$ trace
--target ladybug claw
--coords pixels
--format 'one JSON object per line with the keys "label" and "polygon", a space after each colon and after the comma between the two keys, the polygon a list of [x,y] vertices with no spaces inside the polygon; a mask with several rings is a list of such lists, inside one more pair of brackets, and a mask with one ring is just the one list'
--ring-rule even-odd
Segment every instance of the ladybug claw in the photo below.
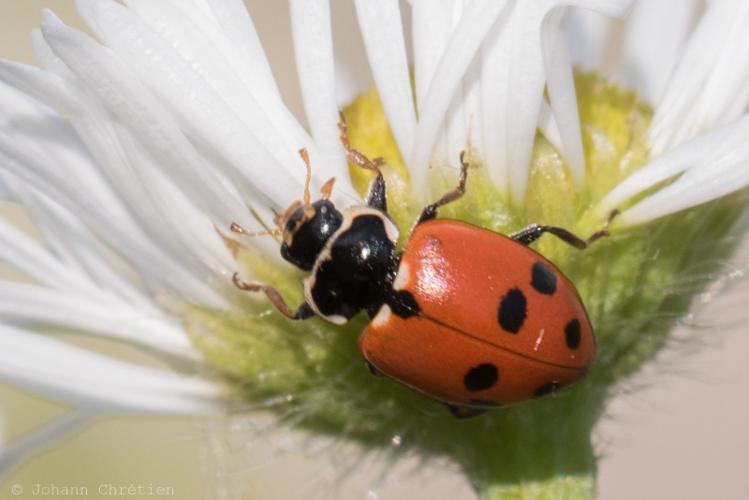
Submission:
{"label": "ladybug claw", "polygon": [[486,409],[469,407],[457,406],[446,404],[447,408],[453,416],[459,419],[466,419],[471,418],[482,415],[487,411]]}
{"label": "ladybug claw", "polygon": [[384,377],[385,375],[379,370],[370,362],[369,361],[365,361],[367,367],[369,371],[373,376],[378,377]]}
{"label": "ladybug claw", "polygon": [[238,272],[235,272],[232,277],[232,281],[234,285],[238,288],[242,290],[249,291],[258,291],[262,289],[262,285],[247,282],[241,279]]}

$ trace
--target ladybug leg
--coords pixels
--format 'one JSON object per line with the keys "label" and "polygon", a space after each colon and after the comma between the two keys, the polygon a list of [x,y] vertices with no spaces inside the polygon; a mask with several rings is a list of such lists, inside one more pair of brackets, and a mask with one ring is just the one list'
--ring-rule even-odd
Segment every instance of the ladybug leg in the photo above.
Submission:
{"label": "ladybug leg", "polygon": [[386,187],[384,179],[380,173],[377,176],[370,185],[366,201],[368,206],[379,210],[387,214]]}
{"label": "ladybug leg", "polygon": [[384,374],[380,371],[370,362],[366,360],[365,361],[365,362],[369,372],[374,376],[379,377],[384,377]]}
{"label": "ladybug leg", "polygon": [[351,146],[348,137],[348,129],[343,113],[339,113],[340,118],[338,124],[339,132],[339,136],[349,162],[361,168],[369,170],[377,175],[370,185],[367,197],[367,205],[387,213],[386,190],[386,185],[383,176],[379,167],[384,163],[384,159],[380,157],[371,160],[361,152]]}
{"label": "ladybug leg", "polygon": [[615,217],[619,215],[619,211],[614,209],[609,216],[603,227],[585,239],[580,238],[564,228],[534,224],[509,235],[510,238],[524,245],[529,245],[541,237],[544,233],[549,233],[554,235],[563,241],[580,250],[584,249],[597,240],[601,238],[609,235],[608,227]]}
{"label": "ladybug leg", "polygon": [[466,419],[471,418],[482,415],[487,411],[486,409],[469,407],[457,406],[446,404],[447,408],[453,416],[459,419]]}
{"label": "ladybug leg", "polygon": [[466,151],[462,151],[460,154],[461,169],[460,171],[458,185],[454,188],[446,193],[436,202],[425,207],[416,222],[417,225],[425,221],[433,219],[436,217],[438,208],[461,198],[465,193],[465,189],[469,165],[465,158]]}
{"label": "ladybug leg", "polygon": [[296,311],[292,311],[279,292],[271,286],[258,283],[252,283],[243,281],[236,272],[232,279],[235,286],[242,290],[253,292],[263,292],[280,313],[291,320],[303,320],[308,318],[314,316],[314,313],[308,304],[304,302],[298,307]]}

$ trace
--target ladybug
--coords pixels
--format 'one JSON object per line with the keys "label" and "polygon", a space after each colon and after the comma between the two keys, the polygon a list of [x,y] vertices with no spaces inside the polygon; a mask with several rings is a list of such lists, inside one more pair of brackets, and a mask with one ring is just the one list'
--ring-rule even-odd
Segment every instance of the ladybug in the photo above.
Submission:
{"label": "ladybug", "polygon": [[[527,246],[548,232],[580,250],[606,234],[614,212],[602,229],[584,240],[562,228],[535,224],[507,236],[463,222],[436,218],[439,208],[460,198],[465,193],[468,165],[462,153],[459,185],[422,211],[402,252],[395,250],[399,232],[387,213],[386,184],[380,171],[381,159],[371,160],[350,146],[343,116],[339,124],[341,140],[350,163],[375,173],[364,205],[339,210],[330,200],[334,178],[324,184],[320,201],[310,202],[309,186],[311,170],[306,151],[299,151],[307,167],[304,201],[297,201],[275,220],[278,228],[270,233],[282,236],[281,257],[310,274],[304,281],[304,302],[293,311],[278,291],[269,285],[247,282],[234,275],[234,284],[242,290],[264,293],[282,314],[295,321],[317,316],[340,326],[364,310],[371,320],[359,339],[359,349],[373,373],[391,378],[445,405],[458,417],[476,416],[492,406],[517,402],[552,393],[582,379],[595,358],[596,345],[590,321],[575,287],[552,263]],[[234,223],[231,230],[249,236],[268,233],[249,233]]]}

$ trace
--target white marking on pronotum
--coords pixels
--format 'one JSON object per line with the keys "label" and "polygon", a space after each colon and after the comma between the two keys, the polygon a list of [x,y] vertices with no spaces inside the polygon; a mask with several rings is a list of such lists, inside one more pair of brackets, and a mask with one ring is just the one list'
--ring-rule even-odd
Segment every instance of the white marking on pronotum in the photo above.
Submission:
{"label": "white marking on pronotum", "polygon": [[377,328],[381,328],[387,325],[390,319],[392,312],[390,307],[386,304],[381,307],[377,313],[371,321],[371,326]]}
{"label": "white marking on pronotum", "polygon": [[539,332],[539,334],[535,342],[534,347],[534,351],[538,351],[541,343],[545,334],[545,330],[542,328]]}
{"label": "white marking on pronotum", "polygon": [[408,264],[403,261],[400,265],[398,272],[393,283],[393,290],[401,290],[405,289],[410,281],[410,269]]}

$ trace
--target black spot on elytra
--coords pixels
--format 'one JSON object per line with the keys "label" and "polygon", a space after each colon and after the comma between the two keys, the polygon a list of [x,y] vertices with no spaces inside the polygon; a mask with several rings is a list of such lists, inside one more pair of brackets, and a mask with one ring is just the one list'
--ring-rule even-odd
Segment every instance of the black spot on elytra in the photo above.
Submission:
{"label": "black spot on elytra", "polygon": [[537,260],[532,267],[532,275],[531,284],[539,293],[547,295],[552,295],[555,293],[557,284],[557,277],[555,271],[545,264]]}
{"label": "black spot on elytra", "polygon": [[498,321],[501,327],[506,331],[512,333],[519,333],[526,318],[527,310],[527,302],[523,292],[519,289],[515,288],[510,290],[501,300],[498,311]]}
{"label": "black spot on elytra", "polygon": [[464,384],[468,391],[478,391],[488,389],[495,385],[498,381],[499,373],[497,368],[495,365],[488,363],[483,363],[472,368],[464,375]]}
{"label": "black spot on elytra", "polygon": [[401,290],[399,291],[393,291],[390,296],[387,302],[393,313],[402,318],[408,318],[420,314],[420,308],[413,294],[406,290]]}
{"label": "black spot on elytra", "polygon": [[535,397],[541,397],[550,394],[556,393],[560,389],[560,385],[557,381],[553,381],[549,383],[542,386],[538,388],[534,394]]}
{"label": "black spot on elytra", "polygon": [[580,344],[581,339],[581,335],[580,322],[576,319],[574,319],[568,323],[565,328],[565,338],[567,346],[571,349],[574,350],[578,348]]}

